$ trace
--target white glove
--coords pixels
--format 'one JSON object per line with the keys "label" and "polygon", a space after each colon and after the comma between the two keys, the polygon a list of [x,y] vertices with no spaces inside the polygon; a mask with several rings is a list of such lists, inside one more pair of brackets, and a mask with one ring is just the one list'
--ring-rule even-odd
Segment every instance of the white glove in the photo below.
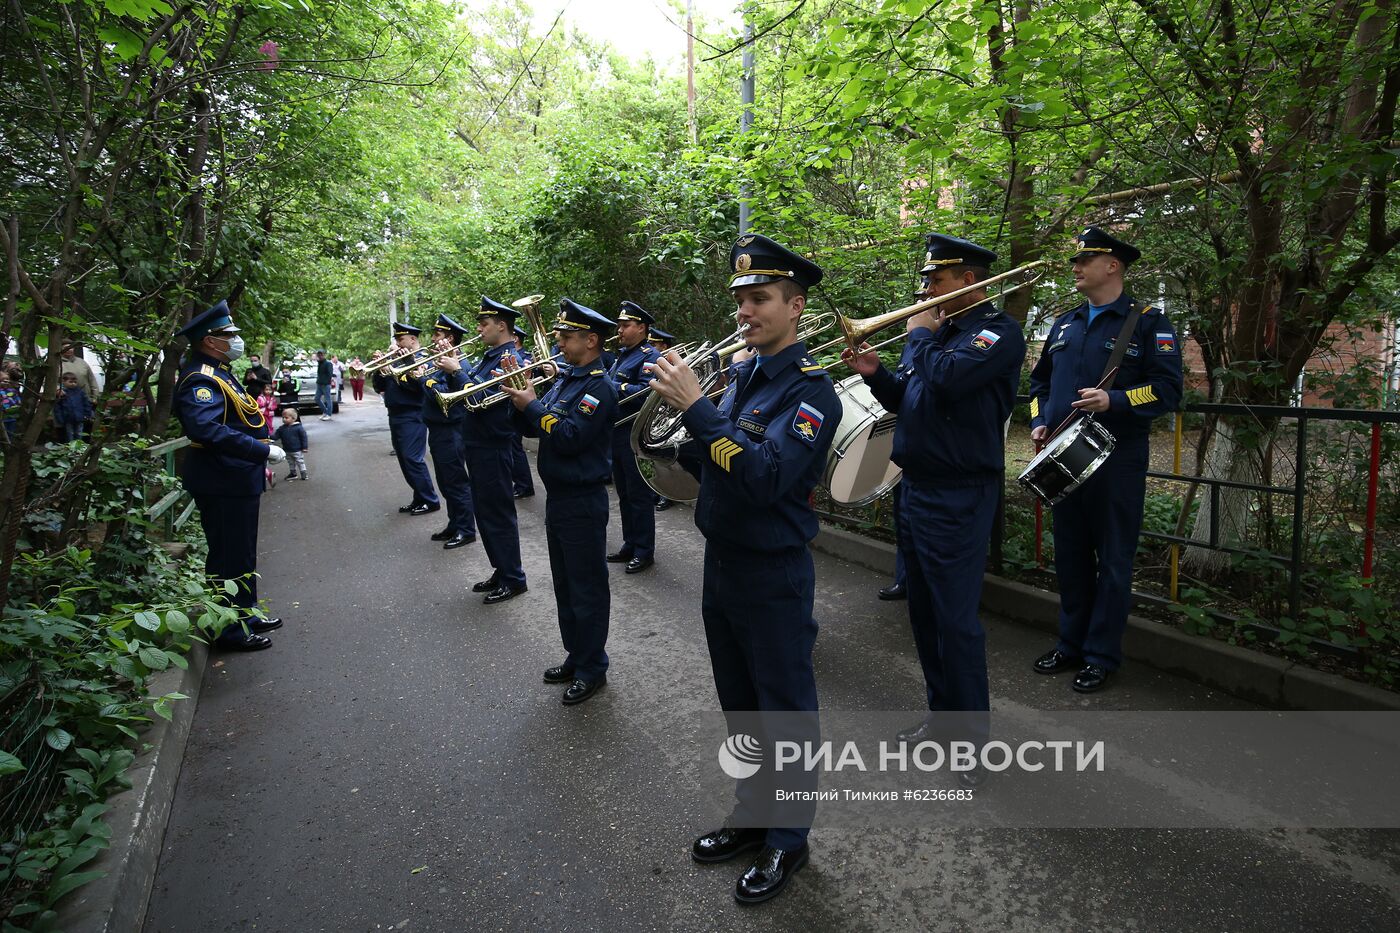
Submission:
{"label": "white glove", "polygon": [[270,444],[269,449],[268,464],[279,464],[285,461],[287,456],[284,450],[280,447],[274,444]]}

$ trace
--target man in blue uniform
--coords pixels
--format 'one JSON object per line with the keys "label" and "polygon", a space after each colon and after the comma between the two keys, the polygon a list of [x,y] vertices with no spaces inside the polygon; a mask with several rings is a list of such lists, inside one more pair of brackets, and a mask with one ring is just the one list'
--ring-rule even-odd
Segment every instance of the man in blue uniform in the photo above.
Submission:
{"label": "man in blue uniform", "polygon": [[[450,373],[441,367],[441,361],[453,355],[449,354],[406,374],[418,382],[421,388],[421,418],[427,429],[435,476],[448,512],[448,523],[442,530],[430,536],[432,541],[441,541],[444,549],[458,549],[477,540],[474,503],[465,461],[462,427],[465,416],[465,406],[455,406],[445,410],[438,401],[438,394],[456,391],[465,385],[465,377],[460,366]],[[466,329],[445,314],[439,314],[434,324],[432,353],[458,347]]]}
{"label": "man in blue uniform", "polygon": [[[514,499],[527,498],[535,495],[533,476],[527,456],[523,446],[523,437],[516,431],[512,441],[512,482]],[[523,364],[531,361],[532,357],[526,343],[528,336],[527,332],[517,324],[513,328],[515,354],[517,361]]]}
{"label": "man in blue uniform", "polygon": [[[1073,265],[1076,287],[1088,301],[1055,320],[1030,379],[1032,440],[1042,445],[1071,413],[1089,412],[1115,437],[1115,447],[1107,461],[1073,493],[1052,508],[1055,563],[1060,595],[1059,643],[1034,663],[1034,669],[1043,675],[1078,670],[1071,686],[1081,694],[1099,691],[1122,662],[1121,642],[1131,604],[1132,570],[1143,514],[1151,419],[1178,407],[1182,391],[1181,353],[1175,331],[1162,311],[1125,293],[1123,279],[1126,267],[1139,258],[1141,251],[1093,226],[1079,234]],[[1098,388],[1118,340],[1126,333],[1128,342],[1114,377],[1105,388]]]}
{"label": "man in blue uniform", "polygon": [[[395,376],[384,367],[373,373],[372,387],[382,398],[389,417],[391,443],[404,478],[413,493],[411,504],[399,508],[399,512],[414,515],[422,515],[437,511],[441,507],[425,462],[426,446],[426,430],[422,418],[422,390],[420,385],[406,375]],[[393,325],[394,343],[399,350],[421,357],[425,355],[419,348],[420,328],[396,321]]]}
{"label": "man in blue uniform", "polygon": [[[598,359],[603,342],[615,325],[600,313],[564,298],[554,327],[565,366],[541,400],[532,388],[503,386],[516,410],[516,424],[525,435],[539,438],[538,471],[546,489],[546,532],[561,635],[566,655],[564,662],[544,670],[545,683],[569,683],[561,701],[567,706],[584,702],[605,685],[609,659],[605,649],[609,626],[610,594],[605,556],[609,507],[605,482],[611,471],[611,429],[618,417],[616,391]],[[513,357],[501,358],[506,372],[519,369]]]}
{"label": "man in blue uniform", "polygon": [[240,612],[240,622],[226,626],[215,643],[224,649],[249,651],[269,648],[272,641],[262,633],[280,628],[282,620],[257,616],[256,566],[259,504],[267,464],[283,462],[285,453],[269,442],[268,426],[257,404],[231,372],[229,364],[242,356],[245,347],[225,301],[197,315],[179,333],[190,341],[190,354],[179,375],[174,411],[191,443],[183,461],[182,482],[194,499],[208,543],[206,574],[217,581],[234,581],[237,591],[223,597]]}
{"label": "man in blue uniform", "polygon": [[[997,254],[959,238],[930,233],[923,269],[926,298],[973,289],[906,320],[909,365],[892,374],[873,352],[842,353],[887,410],[899,413],[891,459],[903,469],[900,549],[904,554],[909,617],[925,680],[927,709],[934,713],[964,713],[948,726],[958,740],[986,740],[989,696],[984,630],[977,614],[992,525],[1004,484],[1004,426],[1014,404],[1026,349],[1020,323],[992,305],[977,284],[988,277]],[[940,737],[934,718],[928,718],[898,735],[899,740],[915,743]],[[958,775],[963,785],[976,786],[986,773],[980,769]]]}
{"label": "man in blue uniform", "polygon": [[[608,563],[626,563],[626,573],[635,574],[645,570],[654,564],[655,538],[655,494],[643,479],[631,446],[631,421],[614,427],[612,435],[612,474],[619,501],[624,542],[619,550],[607,556]],[[609,372],[619,396],[619,410],[623,418],[638,411],[650,376],[649,369],[660,354],[647,342],[649,326],[655,321],[649,311],[630,301],[622,301],[617,323],[619,352]]]}
{"label": "man in blue uniform", "polygon": [[[780,712],[778,733],[764,720],[766,748],[778,739],[811,740],[817,733],[817,694],[811,657],[818,628],[813,616],[814,568],[808,544],[819,528],[808,497],[822,474],[832,439],[841,418],[841,406],[828,374],[810,359],[796,333],[808,290],[822,278],[822,269],[766,237],[746,233],[731,248],[731,286],[740,325],[748,325],[744,340],[757,354],[737,365],[718,405],[704,397],[694,372],[672,353],[656,361],[652,385],[668,404],[682,411],[684,424],[703,456],[694,521],[706,538],[702,614],[718,697],[723,710]],[[722,862],[759,846],[759,855],[737,880],[734,895],[742,903],[758,903],[776,896],[808,859],[807,838],[816,804],[798,806],[785,826],[762,821],[774,812],[771,768],[736,784],[737,805],[726,825],[693,841],[692,857],[699,862]],[[803,790],[816,788],[816,773],[810,772],[789,780]]]}
{"label": "man in blue uniform", "polygon": [[[472,498],[484,548],[493,571],[490,577],[473,585],[473,592],[485,593],[484,604],[501,603],[528,590],[521,560],[518,526],[511,481],[512,456],[510,443],[520,435],[513,423],[510,404],[498,404],[476,411],[463,404],[462,434]],[[464,385],[479,384],[500,373],[504,356],[514,357],[513,323],[518,311],[482,295],[477,330],[486,350],[480,361],[465,374]],[[439,363],[445,373],[455,374],[463,368],[450,356]],[[494,388],[482,392],[482,396],[494,394]]]}

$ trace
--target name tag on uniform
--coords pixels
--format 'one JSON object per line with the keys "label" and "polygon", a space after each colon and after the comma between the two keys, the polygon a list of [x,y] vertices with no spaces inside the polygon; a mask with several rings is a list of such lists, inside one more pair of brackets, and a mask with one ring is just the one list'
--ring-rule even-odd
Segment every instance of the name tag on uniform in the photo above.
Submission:
{"label": "name tag on uniform", "polygon": [[767,423],[761,423],[755,420],[745,416],[741,416],[736,422],[737,426],[746,431],[756,434],[765,434],[768,426]]}
{"label": "name tag on uniform", "polygon": [[[1137,344],[1130,343],[1125,352],[1126,356],[1135,358],[1140,355],[1140,350]],[[1112,351],[1116,342],[1116,338],[1111,338],[1105,342],[1104,349]]]}
{"label": "name tag on uniform", "polygon": [[1053,343],[1047,348],[1046,352],[1053,352],[1067,345],[1068,341],[1066,340],[1060,340]]}

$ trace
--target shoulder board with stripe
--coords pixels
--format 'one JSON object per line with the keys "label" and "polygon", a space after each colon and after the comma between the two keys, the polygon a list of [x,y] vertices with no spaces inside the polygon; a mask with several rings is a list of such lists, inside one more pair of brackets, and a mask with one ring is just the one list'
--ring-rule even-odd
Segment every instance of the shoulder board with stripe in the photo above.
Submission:
{"label": "shoulder board with stripe", "polygon": [[798,363],[800,371],[813,376],[826,374],[826,370],[807,357],[802,357]]}
{"label": "shoulder board with stripe", "polygon": [[1142,303],[1135,300],[1132,303],[1132,307],[1140,308],[1140,314],[1145,315],[1154,310],[1152,303]]}
{"label": "shoulder board with stripe", "polygon": [[208,364],[202,364],[199,371],[202,375],[209,376],[215,376],[215,368]]}
{"label": "shoulder board with stripe", "polygon": [[590,371],[589,375],[606,375],[605,370],[601,369],[597,369]]}

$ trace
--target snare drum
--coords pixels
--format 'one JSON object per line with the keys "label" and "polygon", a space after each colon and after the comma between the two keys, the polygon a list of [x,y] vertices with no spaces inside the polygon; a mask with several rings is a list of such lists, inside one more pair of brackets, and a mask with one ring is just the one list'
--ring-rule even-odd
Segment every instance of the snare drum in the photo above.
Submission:
{"label": "snare drum", "polygon": [[1018,478],[1018,482],[1046,504],[1054,505],[1060,502],[1081,485],[1109,458],[1115,443],[1113,435],[1091,417],[1087,416],[1080,419],[1052,439]]}
{"label": "snare drum", "polygon": [[828,457],[821,483],[829,492],[833,502],[846,506],[861,506],[874,501],[890,490],[900,481],[902,469],[890,461],[897,419],[896,414],[887,412],[875,398],[861,376],[854,374],[835,385],[842,407],[842,415]]}

